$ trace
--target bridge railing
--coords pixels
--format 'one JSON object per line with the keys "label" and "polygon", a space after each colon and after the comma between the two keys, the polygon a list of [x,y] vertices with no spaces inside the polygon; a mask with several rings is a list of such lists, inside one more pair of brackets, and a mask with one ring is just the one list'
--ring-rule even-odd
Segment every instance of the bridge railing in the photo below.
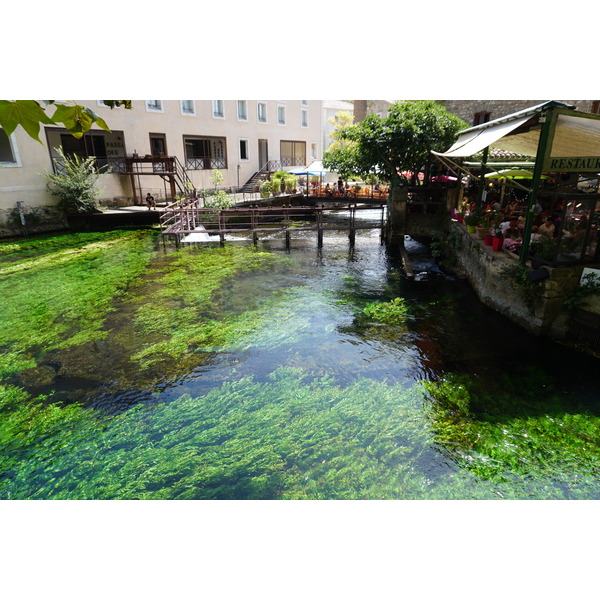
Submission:
{"label": "bridge railing", "polygon": [[[381,217],[375,220],[356,221],[357,212],[368,210],[372,211],[373,207],[350,204],[346,207],[333,208],[298,206],[215,209],[200,207],[196,201],[174,202],[165,209],[161,216],[161,226],[163,237],[173,237],[177,242],[187,235],[200,231],[219,236],[223,241],[226,234],[251,233],[254,238],[259,234],[298,231],[310,231],[347,230],[353,233],[357,230],[379,228],[383,230],[385,208],[381,207]],[[327,218],[337,212],[336,220]],[[340,219],[340,212],[344,213]]]}

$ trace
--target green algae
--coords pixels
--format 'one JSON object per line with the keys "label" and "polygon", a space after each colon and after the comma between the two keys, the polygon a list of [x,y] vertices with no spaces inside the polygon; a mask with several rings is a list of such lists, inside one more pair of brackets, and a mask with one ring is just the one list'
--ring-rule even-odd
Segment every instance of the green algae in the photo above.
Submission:
{"label": "green algae", "polygon": [[[290,262],[249,246],[185,248],[168,255],[158,251],[154,232],[112,232],[48,238],[49,247],[42,243],[16,248],[13,242],[0,253],[1,315],[9,325],[3,333],[0,361],[0,498],[25,499],[397,499],[600,498],[599,417],[553,392],[547,375],[531,368],[484,385],[475,378],[451,374],[438,381],[392,383],[358,376],[342,383],[319,364],[277,368],[264,377],[238,376],[232,367],[230,380],[203,394],[186,394],[165,403],[157,392],[155,404],[135,406],[116,415],[74,404],[60,404],[52,393],[31,392],[41,385],[52,388],[55,361],[64,377],[107,378],[137,386],[151,385],[161,374],[189,372],[207,355],[254,349],[281,349],[310,343],[317,327],[338,327],[347,337],[364,335],[379,342],[384,353],[393,350],[404,333],[430,310],[446,311],[448,303],[415,304],[400,300],[364,302],[350,277],[341,275],[325,290],[284,278],[278,284],[266,283],[263,274],[285,274]],[[332,347],[331,363],[344,362]]]}
{"label": "green algae", "polygon": [[[22,391],[5,389],[0,430],[1,471],[0,498],[104,499],[395,499],[584,498],[598,493],[598,420],[567,414],[535,418],[519,417],[499,428],[473,418],[459,419],[468,391],[460,390],[458,401],[448,385],[408,386],[364,379],[343,387],[330,377],[314,378],[301,369],[279,368],[263,383],[250,377],[226,383],[202,396],[184,395],[174,401],[150,407],[139,406],[117,416],[102,418],[100,413],[74,405],[64,408],[23,401]],[[450,459],[460,468],[445,468],[433,474],[430,464]],[[575,432],[572,444],[566,444],[559,434],[563,427]],[[24,422],[28,424],[26,436],[22,434]],[[429,393],[431,404],[423,406]]]}
{"label": "green algae", "polygon": [[[8,250],[0,255],[0,319],[4,326],[0,330],[0,347],[5,350],[0,356],[0,382],[14,374],[16,369],[33,365],[39,352],[74,346],[104,337],[105,333],[100,328],[116,297],[123,293],[127,286],[141,274],[151,259],[155,242],[153,233],[132,231],[82,235],[67,235],[48,237],[42,240],[8,244]],[[7,257],[15,258],[15,245],[23,250],[20,261],[3,261]]]}

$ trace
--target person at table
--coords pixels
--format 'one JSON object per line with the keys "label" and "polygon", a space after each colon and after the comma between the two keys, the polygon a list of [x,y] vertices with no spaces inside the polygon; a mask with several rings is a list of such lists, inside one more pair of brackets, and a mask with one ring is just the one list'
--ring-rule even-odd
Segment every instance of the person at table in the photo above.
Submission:
{"label": "person at table", "polygon": [[549,236],[549,237],[553,237],[556,230],[553,220],[552,216],[547,216],[545,222],[540,225],[537,230],[537,233]]}
{"label": "person at table", "polygon": [[324,190],[325,195],[330,197],[333,196],[333,192],[332,191],[329,183],[327,183]]}

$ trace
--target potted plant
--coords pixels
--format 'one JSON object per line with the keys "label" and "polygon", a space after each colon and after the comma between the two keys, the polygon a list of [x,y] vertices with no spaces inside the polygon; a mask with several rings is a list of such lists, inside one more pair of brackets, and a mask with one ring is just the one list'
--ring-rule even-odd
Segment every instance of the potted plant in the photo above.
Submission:
{"label": "potted plant", "polygon": [[545,265],[551,265],[557,250],[557,240],[550,236],[543,234],[537,234],[536,238],[531,243],[529,256],[532,264],[532,268],[535,269]]}
{"label": "potted plant", "polygon": [[472,213],[464,217],[464,223],[466,226],[468,233],[476,233],[476,227],[479,222],[479,215]]}
{"label": "potted plant", "polygon": [[499,251],[501,250],[503,245],[504,237],[500,229],[497,229],[492,240],[492,250],[495,251]]}

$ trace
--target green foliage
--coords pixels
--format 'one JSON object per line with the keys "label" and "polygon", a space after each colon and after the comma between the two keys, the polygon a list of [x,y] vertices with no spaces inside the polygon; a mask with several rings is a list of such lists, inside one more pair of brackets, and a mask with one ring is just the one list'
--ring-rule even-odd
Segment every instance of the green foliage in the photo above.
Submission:
{"label": "green foliage", "polygon": [[540,234],[532,242],[530,248],[530,255],[546,261],[551,261],[553,260],[557,250],[557,240],[551,236]]}
{"label": "green foliage", "polygon": [[[75,104],[69,104],[52,100],[45,100],[41,103],[33,100],[18,100],[12,101],[0,100],[0,126],[9,135],[20,125],[34,139],[41,143],[39,136],[40,124],[57,125],[61,124],[68,129],[74,137],[79,138],[95,124],[105,130],[110,131],[105,121],[90,108]],[[122,106],[127,109],[132,109],[131,100],[107,100],[103,102],[112,108]],[[48,115],[46,110],[51,107],[55,109],[52,115]]]}
{"label": "green foliage", "polygon": [[[560,411],[560,398],[545,397],[547,411],[533,417],[530,391],[541,384],[535,373],[521,377],[515,385],[507,375],[495,404],[471,378],[447,378],[439,382],[427,381],[412,387],[360,378],[346,387],[328,377],[310,378],[303,369],[279,368],[260,382],[250,377],[228,382],[201,396],[184,395],[171,402],[149,407],[138,406],[112,418],[76,405],[61,407],[47,403],[47,398],[27,399],[23,391],[11,386],[0,386],[0,497],[7,499],[441,499],[540,498],[571,499],[596,497],[600,490],[599,417]],[[455,466],[434,474],[429,467],[437,455],[439,461]],[[497,412],[483,413],[481,407],[501,405]]]}
{"label": "green foliage", "polygon": [[[190,373],[206,360],[225,359],[232,349],[281,348],[287,357],[298,339],[314,340],[315,325],[328,310],[339,316],[339,292],[299,283],[296,277],[288,288],[261,286],[289,264],[250,245],[183,249],[163,255],[155,251],[156,232],[116,232],[57,235],[0,243],[0,349],[0,499],[457,499],[524,498],[588,499],[600,496],[600,419],[553,389],[549,374],[513,366],[493,380],[447,373],[441,380],[389,382],[352,376],[345,381],[308,368],[277,367],[252,378],[244,366],[228,360],[227,380],[202,393],[184,394],[163,403],[162,386],[171,373]],[[110,415],[77,404],[61,405],[52,394],[27,393],[17,382],[27,374],[36,382],[52,368],[39,362],[46,349],[55,350],[72,372],[102,369],[113,380],[124,367],[117,357],[120,351],[131,361],[130,387],[152,390],[154,401]],[[378,353],[405,351],[398,344],[399,325],[411,325],[405,299],[373,303],[371,317],[360,309],[358,273],[337,282],[348,293],[341,301],[349,321],[356,315],[360,332],[368,328],[384,333],[371,339],[382,346]],[[438,307],[442,315],[452,309],[442,302]]]}
{"label": "green foliage", "polygon": [[376,321],[393,325],[403,325],[406,321],[408,313],[408,308],[404,299],[398,297],[388,302],[372,302],[367,304],[363,310],[364,314],[369,318]]}
{"label": "green foliage", "polygon": [[519,297],[528,308],[532,315],[539,302],[545,286],[543,281],[531,281],[527,276],[527,269],[518,262],[513,264],[508,264],[503,266],[500,273],[500,277],[511,280],[515,286]]}
{"label": "green foliage", "polygon": [[430,250],[432,257],[441,264],[450,266],[457,264],[457,253],[462,249],[463,240],[460,232],[455,226],[446,231],[432,231],[432,240],[430,244]]}
{"label": "green foliage", "polygon": [[408,171],[413,172],[413,183],[418,183],[417,174],[422,169],[428,177],[432,150],[441,151],[447,149],[453,142],[457,133],[468,126],[461,119],[450,113],[442,106],[434,101],[399,101],[391,106],[387,117],[383,118],[370,113],[359,123],[340,130],[340,138],[355,143],[347,147],[338,148],[324,154],[324,165],[332,170],[366,176],[370,171],[378,170],[393,182],[397,181],[399,172]]}
{"label": "green foliage", "polygon": [[578,286],[569,294],[564,303],[566,308],[571,311],[580,308],[584,305],[587,298],[595,295],[600,294],[600,278],[594,273],[588,273],[583,276]]}
{"label": "green foliage", "polygon": [[86,213],[97,212],[99,209],[97,201],[99,196],[99,191],[97,187],[97,182],[100,174],[95,164],[95,157],[90,157],[83,159],[76,155],[66,155],[59,146],[56,150],[61,158],[57,174],[47,171],[43,174],[47,180],[47,188],[50,194],[59,198],[59,206],[65,213]]}
{"label": "green foliage", "polygon": [[281,191],[282,180],[284,183],[284,190],[289,192],[297,188],[298,176],[292,174],[286,171],[281,170],[277,171],[271,175],[271,190],[273,193]]}
{"label": "green foliage", "polygon": [[210,208],[216,208],[220,209],[231,208],[235,203],[235,199],[232,195],[228,194],[223,190],[218,190],[212,194],[207,194],[204,198],[204,203],[205,207]]}
{"label": "green foliage", "polygon": [[260,185],[260,196],[263,198],[267,198],[271,195],[272,189],[272,182],[269,180],[264,180]]}
{"label": "green foliage", "polygon": [[0,297],[5,299],[0,305],[0,348],[10,348],[10,352],[0,353],[0,382],[25,368],[34,368],[39,347],[48,350],[66,348],[101,339],[106,335],[101,326],[114,301],[146,267],[153,256],[152,248],[156,234],[150,231],[136,232],[120,232],[64,234],[0,244]]}
{"label": "green foliage", "polygon": [[338,111],[334,117],[328,119],[328,122],[334,126],[334,128],[329,134],[329,138],[332,140],[326,152],[332,152],[339,148],[342,148],[351,146],[355,143],[345,139],[344,140],[343,134],[344,130],[353,124],[353,114],[347,111]]}
{"label": "green foliage", "polygon": [[214,185],[215,189],[220,185],[222,184],[224,180],[224,176],[222,175],[221,171],[217,169],[213,169],[210,176],[211,182]]}

